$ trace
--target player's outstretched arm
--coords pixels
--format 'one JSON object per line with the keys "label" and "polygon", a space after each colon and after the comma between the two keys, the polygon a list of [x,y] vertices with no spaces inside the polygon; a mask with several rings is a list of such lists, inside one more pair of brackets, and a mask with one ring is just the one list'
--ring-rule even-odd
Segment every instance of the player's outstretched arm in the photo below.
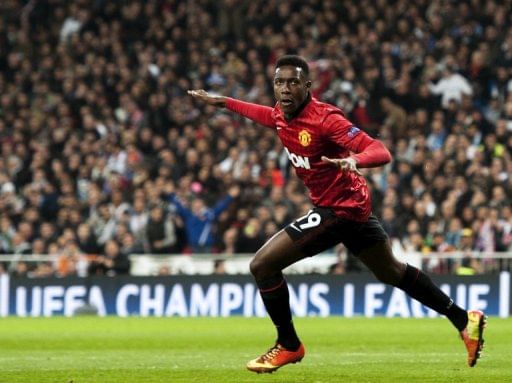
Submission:
{"label": "player's outstretched arm", "polygon": [[226,97],[222,96],[217,96],[211,95],[203,89],[198,89],[200,90],[190,90],[189,89],[188,94],[197,99],[205,103],[213,106],[220,107],[222,108],[226,106]]}
{"label": "player's outstretched arm", "polygon": [[224,107],[234,112],[260,124],[268,127],[275,128],[275,122],[272,116],[272,108],[270,107],[247,102],[223,96],[214,96],[203,90],[189,90],[188,94],[201,101],[207,104],[218,107]]}

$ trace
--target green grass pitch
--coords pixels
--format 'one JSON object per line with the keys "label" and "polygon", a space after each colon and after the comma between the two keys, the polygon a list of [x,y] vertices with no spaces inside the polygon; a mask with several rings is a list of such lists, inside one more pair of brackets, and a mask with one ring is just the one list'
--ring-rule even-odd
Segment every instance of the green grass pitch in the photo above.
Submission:
{"label": "green grass pitch", "polygon": [[446,319],[352,318],[298,318],[295,322],[306,348],[306,356],[301,363],[285,367],[272,374],[258,375],[245,370],[246,361],[265,351],[274,340],[274,331],[268,318],[115,318],[77,317],[73,318],[5,318],[0,320],[0,382],[76,383],[97,382],[113,383],[146,382],[198,383],[301,382],[321,383],[342,382],[479,382],[512,382],[512,319],[491,318],[485,334],[486,344],[483,357],[474,368],[467,368],[465,350],[454,329]]}

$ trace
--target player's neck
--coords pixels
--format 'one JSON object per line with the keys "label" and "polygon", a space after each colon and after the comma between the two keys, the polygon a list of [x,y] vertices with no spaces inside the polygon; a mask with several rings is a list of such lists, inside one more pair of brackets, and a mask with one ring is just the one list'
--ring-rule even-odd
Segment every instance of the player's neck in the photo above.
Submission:
{"label": "player's neck", "polygon": [[284,114],[286,121],[289,121],[298,116],[306,106],[308,104],[312,97],[310,92],[309,91],[303,103],[292,113],[288,114]]}

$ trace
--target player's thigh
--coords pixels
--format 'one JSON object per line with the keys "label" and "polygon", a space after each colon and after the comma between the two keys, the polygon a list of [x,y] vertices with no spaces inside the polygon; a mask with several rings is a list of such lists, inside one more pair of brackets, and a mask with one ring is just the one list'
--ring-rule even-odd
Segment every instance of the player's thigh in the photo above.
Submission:
{"label": "player's thigh", "polygon": [[389,238],[379,221],[375,216],[371,215],[366,222],[347,221],[348,224],[345,226],[343,243],[355,256],[361,258],[362,255],[369,253],[368,257],[371,257],[373,247],[379,248],[381,250],[386,246],[382,243],[389,243]]}
{"label": "player's thigh", "polygon": [[381,282],[393,285],[397,285],[400,281],[405,270],[405,264],[394,257],[389,241],[379,241],[364,249],[359,253],[358,257],[373,273]]}
{"label": "player's thigh", "polygon": [[315,207],[305,215],[297,219],[288,225],[285,230],[293,241],[295,246],[299,247],[306,256],[313,256],[331,248],[339,243],[344,241],[344,229],[347,223],[335,214],[332,210],[327,208]]}
{"label": "player's thigh", "polygon": [[367,222],[353,222],[347,230],[348,234],[344,242],[347,247],[354,254],[371,270],[380,281],[391,284],[398,284],[405,269],[405,265],[394,257],[390,244],[388,236],[377,218],[372,215]]}
{"label": "player's thigh", "polygon": [[273,272],[279,271],[300,260],[306,257],[315,255],[334,246],[341,241],[341,237],[337,234],[336,225],[338,221],[337,217],[328,209],[316,208],[311,210],[305,215],[297,219],[275,235],[257,252],[251,264],[251,272],[256,276],[267,275]]}

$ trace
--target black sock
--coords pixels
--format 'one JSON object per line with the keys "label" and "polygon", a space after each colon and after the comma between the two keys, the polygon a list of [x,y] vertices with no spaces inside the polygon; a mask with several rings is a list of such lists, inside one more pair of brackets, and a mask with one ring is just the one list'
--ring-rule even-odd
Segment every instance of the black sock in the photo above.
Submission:
{"label": "black sock", "polygon": [[417,300],[424,305],[447,317],[460,332],[466,327],[468,321],[467,312],[455,304],[453,300],[434,284],[428,276],[420,270],[407,264],[405,272],[400,283],[396,286],[404,291],[413,298]]}
{"label": "black sock", "polygon": [[289,301],[289,293],[287,283],[281,273],[273,277],[256,281],[261,296],[266,309],[277,330],[278,334],[277,342],[287,349],[295,351],[300,347],[300,341],[294,329]]}

